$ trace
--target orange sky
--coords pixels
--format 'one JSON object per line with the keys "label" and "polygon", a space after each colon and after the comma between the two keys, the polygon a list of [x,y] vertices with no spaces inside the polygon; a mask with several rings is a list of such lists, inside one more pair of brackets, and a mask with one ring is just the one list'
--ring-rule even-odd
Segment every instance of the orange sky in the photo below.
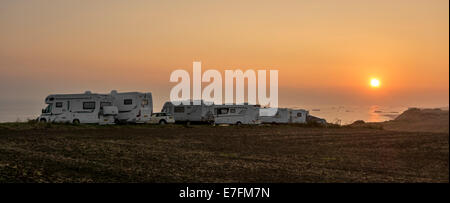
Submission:
{"label": "orange sky", "polygon": [[[154,93],[155,107],[159,108],[164,100],[168,99],[170,88],[176,85],[168,82],[172,70],[182,68],[191,71],[193,60],[203,61],[203,69],[279,69],[280,105],[310,105],[314,104],[361,105],[449,106],[449,0],[406,0],[386,1],[382,0],[274,1],[91,1],[10,0],[0,2],[0,92],[3,100],[30,99],[42,102],[45,96],[51,93],[82,92],[88,90],[99,92],[108,92],[112,89],[123,91],[150,91]],[[371,76],[380,78],[382,86],[376,89],[368,87]]]}

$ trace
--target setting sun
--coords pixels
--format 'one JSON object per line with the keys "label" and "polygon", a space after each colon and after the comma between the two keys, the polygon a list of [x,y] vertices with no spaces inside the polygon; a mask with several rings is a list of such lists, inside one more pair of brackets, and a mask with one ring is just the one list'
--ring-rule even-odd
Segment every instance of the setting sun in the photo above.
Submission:
{"label": "setting sun", "polygon": [[372,80],[371,78],[370,84],[371,86],[376,88],[380,86],[380,81],[378,79],[374,78]]}

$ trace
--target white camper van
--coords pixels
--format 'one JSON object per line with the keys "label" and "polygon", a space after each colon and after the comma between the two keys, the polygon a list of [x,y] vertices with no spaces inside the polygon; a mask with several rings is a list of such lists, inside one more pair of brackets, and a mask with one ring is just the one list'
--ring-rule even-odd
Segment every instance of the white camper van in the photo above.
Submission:
{"label": "white camper van", "polygon": [[[271,124],[280,123],[289,123],[290,119],[290,113],[289,109],[285,108],[281,108],[275,109],[271,108],[263,108],[261,109],[260,110],[260,119],[262,123],[273,123]],[[276,111],[275,115],[271,116],[273,114],[269,114],[273,111],[275,111],[276,110]]]}
{"label": "white camper van", "polygon": [[195,105],[191,100],[188,105],[183,104],[175,105],[171,102],[169,101],[164,104],[162,109],[161,112],[167,113],[173,116],[176,122],[184,122],[188,123],[193,122],[198,122],[209,123],[214,121],[213,108],[214,104],[208,104],[202,101],[201,100],[199,105]]}
{"label": "white camper van", "polygon": [[214,105],[214,124],[234,124],[238,125],[243,124],[260,124],[261,122],[259,119],[259,105],[254,105],[244,104],[238,105],[235,104],[231,105]]}
{"label": "white camper van", "polygon": [[309,112],[303,109],[294,109],[282,108],[278,108],[276,114],[272,116],[268,116],[270,115],[269,113],[275,109],[265,108],[264,109],[260,109],[260,118],[263,124],[264,123],[278,123],[282,124],[285,123],[306,123],[306,119],[309,113]]}
{"label": "white camper van", "polygon": [[151,115],[153,111],[152,97],[152,93],[129,92],[119,93],[113,90],[110,95],[111,95],[113,101],[113,105],[117,107],[119,112],[116,118],[116,122],[125,123],[146,123],[150,121]]}
{"label": "white camper van", "polygon": [[38,121],[43,122],[55,122],[80,123],[113,124],[118,112],[118,109],[112,105],[112,99],[110,95],[102,94],[93,94],[89,91],[87,91],[83,94],[55,94],[47,96],[45,100],[47,107],[42,110],[41,116],[39,116]]}
{"label": "white camper van", "polygon": [[290,115],[289,119],[289,123],[306,123],[307,121],[306,119],[309,113],[307,110],[301,109],[289,109]]}

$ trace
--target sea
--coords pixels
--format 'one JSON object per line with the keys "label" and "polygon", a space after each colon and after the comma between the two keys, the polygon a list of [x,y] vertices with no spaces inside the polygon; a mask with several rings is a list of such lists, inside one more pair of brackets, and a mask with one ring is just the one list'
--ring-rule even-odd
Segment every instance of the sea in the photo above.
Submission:
{"label": "sea", "polygon": [[310,115],[326,119],[327,122],[337,124],[343,125],[350,124],[358,120],[362,120],[366,122],[381,122],[395,119],[399,115],[410,107],[404,106],[393,106],[371,105],[352,106],[348,105],[337,105],[335,106],[329,105],[327,106],[291,106],[288,108],[299,108],[308,110]]}

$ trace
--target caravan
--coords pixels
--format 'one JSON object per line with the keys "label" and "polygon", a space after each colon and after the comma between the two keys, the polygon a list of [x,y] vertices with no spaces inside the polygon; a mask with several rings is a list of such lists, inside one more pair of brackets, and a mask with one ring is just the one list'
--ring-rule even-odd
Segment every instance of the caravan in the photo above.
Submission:
{"label": "caravan", "polygon": [[214,124],[234,124],[238,125],[243,124],[260,124],[261,122],[259,119],[259,105],[239,104],[241,105],[232,104],[234,105],[214,105]]}
{"label": "caravan", "polygon": [[180,123],[181,122],[189,123],[193,122],[202,123],[210,123],[214,121],[213,109],[214,105],[212,104],[207,104],[201,100],[199,105],[195,105],[190,100],[188,105],[183,104],[175,105],[169,101],[164,104],[161,112],[167,113],[173,116],[176,122]]}
{"label": "caravan", "polygon": [[150,121],[150,118],[153,111],[152,95],[151,93],[129,92],[119,93],[113,90],[110,95],[111,95],[113,101],[113,105],[117,107],[119,112],[115,121],[117,123],[146,123]]}
{"label": "caravan", "polygon": [[113,124],[118,111],[117,107],[112,106],[112,99],[110,95],[102,94],[93,94],[89,91],[87,91],[83,94],[55,94],[47,96],[45,100],[47,107],[42,110],[41,116],[39,116],[38,121],[43,122],[50,122],[81,123]]}

